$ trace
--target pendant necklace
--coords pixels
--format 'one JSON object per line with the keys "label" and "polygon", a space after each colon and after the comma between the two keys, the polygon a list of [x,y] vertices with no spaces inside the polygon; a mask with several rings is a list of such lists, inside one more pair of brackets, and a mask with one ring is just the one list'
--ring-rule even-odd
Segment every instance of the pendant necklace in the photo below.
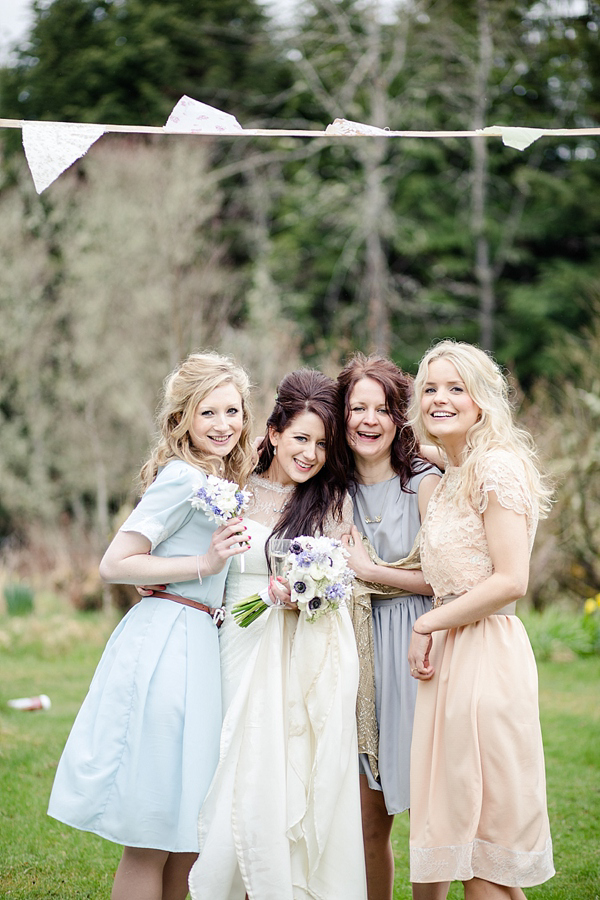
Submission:
{"label": "pendant necklace", "polygon": [[382,520],[382,515],[385,508],[386,499],[390,489],[391,483],[395,476],[389,479],[382,501],[380,514],[372,517],[368,517],[364,504],[364,498],[358,494],[362,485],[359,485],[356,494],[356,499],[360,509],[363,514],[365,523],[368,524],[379,524]]}

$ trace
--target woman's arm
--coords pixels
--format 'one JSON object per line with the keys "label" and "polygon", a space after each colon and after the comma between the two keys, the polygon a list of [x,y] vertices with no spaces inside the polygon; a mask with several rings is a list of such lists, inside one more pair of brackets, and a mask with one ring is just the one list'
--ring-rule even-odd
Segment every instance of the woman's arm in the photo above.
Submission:
{"label": "woman's arm", "polygon": [[100,564],[99,570],[101,578],[108,583],[134,584],[165,584],[173,582],[190,581],[220,572],[229,557],[246,551],[249,545],[247,536],[244,544],[239,543],[240,532],[244,529],[241,518],[237,518],[221,526],[213,533],[208,551],[200,555],[169,557],[150,555],[151,543],[146,537],[134,531],[119,531],[109,546]]}
{"label": "woman's arm", "polygon": [[[363,581],[382,584],[415,594],[432,595],[432,589],[425,581],[420,569],[397,569],[375,564],[370,558],[361,540],[359,531],[353,525],[353,530],[349,538],[342,538],[344,544],[350,555],[348,561],[349,565]],[[422,478],[417,489],[420,517],[422,522],[425,515],[429,500],[439,480],[439,476],[433,473]]]}
{"label": "woman's arm", "polygon": [[430,677],[433,673],[428,665],[423,664],[430,642],[431,632],[471,624],[495,612],[523,596],[527,589],[529,572],[529,555],[526,516],[501,506],[494,491],[489,491],[488,496],[488,505],[483,518],[493,571],[491,576],[458,598],[424,614],[415,622],[409,655],[411,670],[419,669],[419,677]]}
{"label": "woman's arm", "polygon": [[420,448],[420,455],[428,461],[439,468],[443,471],[445,470],[447,463],[446,459],[439,448],[433,444],[422,444]]}
{"label": "woman's arm", "polygon": [[352,526],[352,534],[342,536],[342,542],[349,555],[348,564],[359,578],[365,582],[381,584],[396,587],[400,590],[416,594],[430,595],[432,591],[430,586],[426,583],[420,569],[408,569],[394,568],[374,563],[370,558],[362,542],[361,535],[356,526]]}

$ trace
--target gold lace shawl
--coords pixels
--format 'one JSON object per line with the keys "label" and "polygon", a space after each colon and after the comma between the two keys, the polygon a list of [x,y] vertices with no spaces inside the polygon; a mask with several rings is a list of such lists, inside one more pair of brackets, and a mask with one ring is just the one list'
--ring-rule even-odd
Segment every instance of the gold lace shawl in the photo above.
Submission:
{"label": "gold lace shawl", "polygon": [[[413,593],[394,587],[371,582],[365,582],[357,578],[353,584],[352,599],[348,605],[355,634],[360,664],[357,700],[357,723],[359,752],[367,754],[374,778],[379,778],[378,761],[378,732],[375,707],[374,651],[371,599],[389,596],[409,596]],[[418,533],[412,548],[408,556],[395,562],[387,563],[380,559],[366,537],[362,536],[363,543],[372,561],[378,565],[386,566],[391,568],[420,569],[419,535]]]}

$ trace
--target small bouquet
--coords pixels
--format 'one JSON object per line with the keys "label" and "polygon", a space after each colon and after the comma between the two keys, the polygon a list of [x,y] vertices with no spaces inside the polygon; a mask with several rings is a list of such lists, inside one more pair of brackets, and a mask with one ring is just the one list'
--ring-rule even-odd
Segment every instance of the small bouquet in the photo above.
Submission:
{"label": "small bouquet", "polygon": [[[213,475],[208,475],[206,484],[196,488],[191,498],[192,508],[204,510],[210,520],[222,524],[233,518],[240,516],[247,508],[252,495],[247,491],[240,489],[237,484]],[[240,563],[241,571],[244,571],[244,557],[241,556]]]}
{"label": "small bouquet", "polygon": [[290,548],[288,578],[291,586],[292,600],[296,601],[300,610],[304,612],[309,621],[314,621],[325,614],[336,609],[349,598],[354,574],[347,565],[346,560],[347,555],[340,541],[322,536],[314,538],[303,536],[292,541]]}
{"label": "small bouquet", "polygon": [[[291,586],[291,597],[309,621],[314,621],[326,613],[337,609],[349,597],[354,574],[347,565],[346,560],[347,555],[340,541],[326,537],[317,537],[301,536],[291,541],[284,568],[284,572]],[[238,625],[246,627],[258,618],[268,606],[258,594],[254,594],[234,607],[232,613]]]}

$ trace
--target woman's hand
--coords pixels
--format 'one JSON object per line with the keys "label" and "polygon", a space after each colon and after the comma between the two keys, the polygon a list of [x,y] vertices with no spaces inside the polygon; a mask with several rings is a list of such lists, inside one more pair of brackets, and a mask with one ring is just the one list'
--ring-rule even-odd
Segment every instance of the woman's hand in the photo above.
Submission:
{"label": "woman's hand", "polygon": [[297,603],[291,600],[291,589],[289,583],[285,579],[280,576],[271,576],[269,580],[269,586],[268,591],[271,602],[276,606],[281,606],[292,609],[297,609]]}
{"label": "woman's hand", "polygon": [[362,541],[360,531],[353,524],[350,534],[342,535],[341,540],[344,547],[348,554],[347,561],[349,566],[355,573],[360,578],[364,581],[377,581],[377,566],[372,562]]}
{"label": "woman's hand", "polygon": [[214,575],[222,570],[228,558],[246,552],[250,546],[250,537],[241,517],[237,517],[222,525],[213,533],[209,547],[206,553],[198,558],[198,567],[200,575]]}
{"label": "woman's hand", "polygon": [[135,585],[135,589],[142,597],[151,596],[157,591],[162,592],[166,590],[166,585],[162,584],[158,584],[154,585]]}
{"label": "woman's hand", "polygon": [[429,656],[432,645],[432,635],[427,633],[423,633],[413,628],[408,655],[408,660],[411,674],[415,679],[427,681],[431,679],[434,675],[435,671],[429,660]]}

